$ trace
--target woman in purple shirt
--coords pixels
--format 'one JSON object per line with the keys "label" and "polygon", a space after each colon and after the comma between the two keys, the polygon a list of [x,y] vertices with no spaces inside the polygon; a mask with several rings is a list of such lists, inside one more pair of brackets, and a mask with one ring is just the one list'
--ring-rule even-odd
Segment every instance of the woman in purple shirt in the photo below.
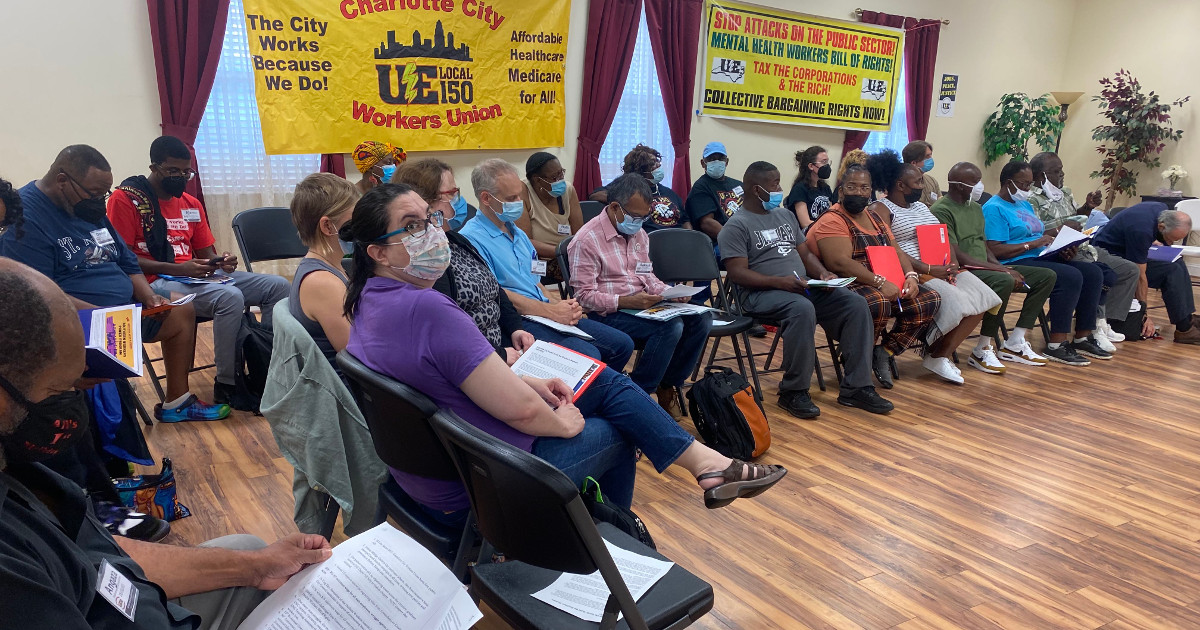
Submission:
{"label": "woman in purple shirt", "polygon": [[[636,447],[642,450],[660,472],[677,463],[696,477],[708,508],[722,507],[737,498],[758,495],[787,474],[783,467],[743,463],[724,456],[696,441],[627,377],[606,368],[574,404],[571,389],[561,381],[516,376],[468,316],[451,300],[431,287],[448,265],[449,252],[439,213],[431,213],[427,202],[405,184],[389,184],[375,188],[362,197],[340,236],[354,243],[354,265],[346,300],[346,314],[353,322],[347,350],[370,367],[413,387],[470,423],[555,465],[578,485],[588,476],[596,477],[610,499],[626,507],[632,503]],[[458,482],[442,482],[391,471],[405,492],[430,509],[451,513],[468,508],[466,493]]]}

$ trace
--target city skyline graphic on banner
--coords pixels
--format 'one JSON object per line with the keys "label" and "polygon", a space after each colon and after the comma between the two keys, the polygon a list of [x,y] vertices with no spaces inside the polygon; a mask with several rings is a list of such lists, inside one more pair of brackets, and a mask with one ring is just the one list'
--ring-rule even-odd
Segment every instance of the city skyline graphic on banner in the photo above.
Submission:
{"label": "city skyline graphic on banner", "polygon": [[470,52],[470,48],[465,42],[455,48],[455,41],[453,32],[445,33],[442,22],[436,21],[434,38],[422,40],[420,30],[413,30],[412,45],[404,45],[397,42],[395,38],[395,30],[387,31],[387,42],[382,42],[375,52],[375,59],[391,59],[411,57],[426,58],[437,58],[461,61],[473,61]]}

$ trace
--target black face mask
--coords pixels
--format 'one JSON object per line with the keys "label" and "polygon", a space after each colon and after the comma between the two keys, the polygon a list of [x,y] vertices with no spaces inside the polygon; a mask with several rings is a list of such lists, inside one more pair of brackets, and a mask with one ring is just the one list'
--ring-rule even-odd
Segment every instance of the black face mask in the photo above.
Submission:
{"label": "black face mask", "polygon": [[104,199],[100,198],[85,198],[74,204],[73,209],[75,216],[95,225],[101,225],[106,215],[106,207]]}
{"label": "black face mask", "polygon": [[842,201],[842,207],[848,212],[853,215],[859,214],[869,205],[870,200],[867,196],[859,195],[844,195]]}
{"label": "black face mask", "polygon": [[923,194],[923,190],[912,190],[904,196],[906,203],[911,204],[918,202],[921,198]]}
{"label": "black face mask", "polygon": [[822,180],[827,179],[832,175],[832,169],[829,163],[819,168],[817,172],[818,178]]}
{"label": "black face mask", "polygon": [[36,403],[30,402],[5,379],[0,376],[0,386],[21,406],[27,411],[27,416],[18,424],[13,433],[0,438],[0,444],[9,462],[33,463],[52,457],[65,450],[86,430],[90,417],[86,396],[82,391],[74,390],[54,395]]}
{"label": "black face mask", "polygon": [[188,182],[188,178],[181,176],[165,177],[161,180],[161,185],[164,191],[173,197],[178,198],[182,196]]}

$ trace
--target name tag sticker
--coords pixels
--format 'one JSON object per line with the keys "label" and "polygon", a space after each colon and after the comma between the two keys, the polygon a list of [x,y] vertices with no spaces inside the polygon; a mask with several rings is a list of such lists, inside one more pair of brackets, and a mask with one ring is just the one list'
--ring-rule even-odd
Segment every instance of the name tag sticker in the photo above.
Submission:
{"label": "name tag sticker", "polygon": [[536,275],[545,275],[547,271],[547,261],[534,260],[532,263],[532,273]]}
{"label": "name tag sticker", "polygon": [[639,274],[653,273],[653,266],[651,262],[637,262],[635,272]]}
{"label": "name tag sticker", "polygon": [[101,247],[114,244],[115,242],[113,237],[107,228],[102,228],[91,231],[90,234],[95,243]]}
{"label": "name tag sticker", "polygon": [[743,187],[739,185],[739,186],[734,186],[733,191],[736,195],[740,197],[744,195]]}
{"label": "name tag sticker", "polygon": [[199,208],[186,208],[182,210],[182,216],[185,221],[191,223],[197,223],[201,221],[200,212]]}
{"label": "name tag sticker", "polygon": [[557,235],[571,235],[571,226],[568,224],[557,224]]}
{"label": "name tag sticker", "polygon": [[134,621],[138,599],[138,594],[133,582],[118,571],[106,560],[102,560],[97,579],[96,589],[97,593],[116,608],[116,610],[132,622]]}

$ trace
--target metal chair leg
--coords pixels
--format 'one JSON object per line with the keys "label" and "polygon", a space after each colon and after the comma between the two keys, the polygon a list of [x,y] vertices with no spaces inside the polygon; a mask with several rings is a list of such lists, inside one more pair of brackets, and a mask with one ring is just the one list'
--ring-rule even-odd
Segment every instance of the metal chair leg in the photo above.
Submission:
{"label": "metal chair leg", "polygon": [[143,345],[142,351],[143,353],[143,364],[148,372],[153,386],[161,403],[165,403],[165,394],[153,364]]}
{"label": "metal chair leg", "polygon": [[132,385],[130,387],[134,399],[136,411],[138,415],[142,420],[145,426],[152,426],[153,422],[150,415],[134,389]]}
{"label": "metal chair leg", "polygon": [[[752,355],[750,355],[750,342],[747,334],[744,331],[741,335],[743,342],[747,348],[749,368],[754,386],[754,391],[756,402],[761,406],[764,400],[758,374],[758,370]],[[740,354],[735,336],[731,338],[734,346],[735,354],[739,354],[739,367],[741,363]],[[743,366],[743,374],[745,369]]]}
{"label": "metal chair leg", "polygon": [[815,346],[813,347],[814,360],[814,365],[819,388],[822,392],[827,391],[820,361],[819,355]]}
{"label": "metal chair leg", "polygon": [[777,329],[773,339],[772,344],[766,358],[763,370],[768,371],[771,369],[770,365],[771,365],[780,341],[782,330],[782,324]]}

